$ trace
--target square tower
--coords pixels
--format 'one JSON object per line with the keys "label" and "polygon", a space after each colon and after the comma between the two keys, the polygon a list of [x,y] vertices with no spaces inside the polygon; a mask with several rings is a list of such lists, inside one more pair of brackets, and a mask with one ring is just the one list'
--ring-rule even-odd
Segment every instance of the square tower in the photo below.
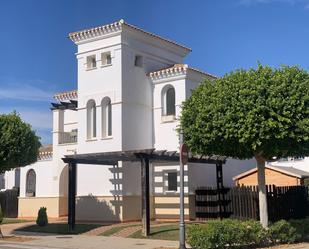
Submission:
{"label": "square tower", "polygon": [[189,53],[190,49],[143,30],[121,20],[111,24],[76,32],[70,34],[70,38],[78,47],[77,55],[78,67],[78,122],[79,126],[78,139],[78,153],[143,149],[153,148],[155,144],[153,134],[154,125],[153,114],[153,94],[154,88],[149,77],[150,72],[166,68],[178,63],[182,63],[185,56]]}

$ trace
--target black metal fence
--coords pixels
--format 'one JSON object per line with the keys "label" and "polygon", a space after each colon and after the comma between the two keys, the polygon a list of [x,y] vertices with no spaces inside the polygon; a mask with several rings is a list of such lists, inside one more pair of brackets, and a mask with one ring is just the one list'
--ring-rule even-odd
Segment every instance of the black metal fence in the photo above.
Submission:
{"label": "black metal fence", "polygon": [[2,191],[0,191],[0,203],[4,217],[14,218],[18,217],[18,203],[19,189],[15,188],[13,189]]}
{"label": "black metal fence", "polygon": [[[259,215],[258,188],[255,186],[246,187],[238,187],[218,189],[209,187],[205,188],[200,188],[196,190],[195,200],[196,216],[197,219],[227,218],[248,219],[259,220]],[[297,186],[277,187],[273,185],[266,187],[268,206],[269,221],[276,221],[282,219],[297,219],[306,217],[308,213],[308,190],[306,186]]]}

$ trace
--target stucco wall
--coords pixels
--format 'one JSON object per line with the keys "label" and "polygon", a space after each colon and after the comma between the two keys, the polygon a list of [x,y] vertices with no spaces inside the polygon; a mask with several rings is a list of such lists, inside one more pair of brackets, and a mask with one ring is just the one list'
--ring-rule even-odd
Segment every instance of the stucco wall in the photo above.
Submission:
{"label": "stucco wall", "polygon": [[55,196],[54,182],[53,173],[53,164],[51,160],[47,160],[49,161],[39,161],[35,163],[21,168],[20,194],[20,197],[26,197],[26,178],[27,172],[31,169],[35,170],[36,178],[36,196],[39,197],[48,197]]}
{"label": "stucco wall", "polygon": [[[83,153],[105,151],[116,151],[121,150],[122,144],[122,91],[121,86],[122,78],[121,69],[122,71],[121,40],[119,35],[101,40],[83,44],[78,46],[78,52],[77,56],[78,66],[78,100],[79,104],[78,109],[78,144],[77,153]],[[112,136],[108,139],[103,139],[102,132],[102,119],[101,102],[105,96],[111,98],[112,110]],[[97,135],[95,139],[91,140],[87,140],[87,122],[86,107],[87,103],[91,98],[95,101],[97,109],[96,113]],[[96,55],[97,63],[97,68],[92,70],[87,70],[86,66],[87,56],[91,55]],[[101,66],[101,53],[110,52],[111,54],[112,61],[111,65]]]}
{"label": "stucco wall", "polygon": [[38,211],[41,207],[46,207],[47,209],[47,213],[48,217],[52,218],[56,218],[67,215],[67,198],[63,197],[19,197],[18,208],[18,216],[19,218],[28,217],[37,217]]}

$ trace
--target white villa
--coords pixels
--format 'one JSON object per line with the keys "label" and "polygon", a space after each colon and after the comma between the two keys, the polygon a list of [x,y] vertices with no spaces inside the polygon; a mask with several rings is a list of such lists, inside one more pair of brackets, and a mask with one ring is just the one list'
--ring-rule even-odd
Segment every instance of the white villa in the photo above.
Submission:
{"label": "white villa", "polygon": [[[57,103],[53,103],[53,144],[42,148],[37,162],[17,170],[4,173],[5,187],[20,186],[19,209],[19,217],[36,217],[39,208],[45,205],[49,217],[57,217],[66,216],[68,211],[68,166],[62,161],[63,155],[149,149],[179,151],[179,139],[176,129],[178,125],[182,102],[190,96],[191,90],[206,78],[212,79],[216,77],[184,64],[184,60],[191,51],[189,48],[136,27],[121,20],[114,23],[69,34],[70,38],[78,48],[76,53],[78,72],[77,90],[59,93],[54,96]],[[141,192],[140,165],[130,162],[119,162],[117,166],[87,165],[77,164],[77,175],[76,220],[120,221],[137,220],[141,218]],[[150,164],[151,217],[155,219],[164,218],[177,218],[179,210],[179,165],[171,163]],[[216,186],[216,173],[214,165],[189,164],[185,166],[186,217],[194,219],[194,193],[198,186]],[[233,182],[232,177],[255,166],[255,160],[242,161],[229,159],[223,166],[224,186],[231,186]]]}

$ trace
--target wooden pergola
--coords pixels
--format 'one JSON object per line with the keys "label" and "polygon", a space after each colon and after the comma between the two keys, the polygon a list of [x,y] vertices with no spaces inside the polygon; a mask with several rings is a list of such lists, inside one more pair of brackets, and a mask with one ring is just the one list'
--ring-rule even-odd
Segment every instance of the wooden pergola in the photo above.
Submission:
{"label": "wooden pergola", "polygon": [[[77,164],[109,165],[118,165],[119,160],[120,161],[141,162],[141,191],[142,205],[142,219],[143,235],[148,236],[150,232],[150,208],[149,165],[150,162],[155,162],[159,163],[166,162],[179,162],[179,153],[175,151],[172,151],[149,149],[143,150],[121,151],[112,152],[92,153],[82,154],[66,155],[62,160],[66,163],[68,163],[69,174],[68,185],[68,227],[70,232],[74,231],[75,227],[75,216],[76,194],[76,172]],[[217,187],[219,188],[223,187],[222,164],[225,163],[226,157],[220,156],[202,156],[189,153],[188,160],[189,163],[211,164],[216,164],[217,178]]]}

